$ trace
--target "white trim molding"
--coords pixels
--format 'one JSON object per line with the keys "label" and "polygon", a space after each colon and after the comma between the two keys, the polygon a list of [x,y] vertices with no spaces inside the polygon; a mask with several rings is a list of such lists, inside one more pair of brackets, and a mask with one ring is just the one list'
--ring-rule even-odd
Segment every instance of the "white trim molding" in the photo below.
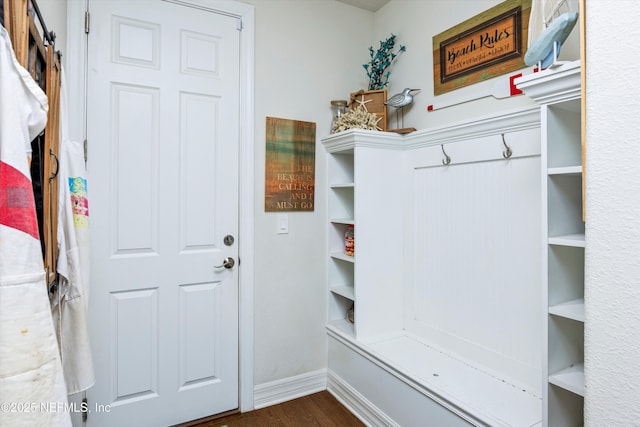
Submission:
{"label": "white trim molding", "polygon": [[321,369],[319,370],[310,372],[262,384],[255,386],[254,393],[254,403],[255,409],[259,409],[291,400],[322,391],[327,389],[327,369]]}
{"label": "white trim molding", "polygon": [[547,104],[560,102],[572,99],[578,99],[581,95],[581,63],[579,59],[575,61],[567,62],[557,67],[551,68],[515,79],[515,83],[518,89],[522,90],[528,97],[540,104]]}
{"label": "white trim molding", "polygon": [[367,426],[385,426],[394,427],[399,425],[354,388],[331,370],[328,370],[327,381],[327,390],[344,406]]}
{"label": "white trim molding", "polygon": [[383,149],[407,151],[434,145],[446,144],[471,138],[476,139],[484,137],[536,129],[540,128],[540,109],[537,104],[512,110],[502,112],[472,120],[451,124],[437,128],[431,128],[414,132],[404,135],[399,135],[392,132],[386,132],[357,129],[351,129],[330,135],[321,141],[328,153],[340,152],[358,147],[379,148]]}

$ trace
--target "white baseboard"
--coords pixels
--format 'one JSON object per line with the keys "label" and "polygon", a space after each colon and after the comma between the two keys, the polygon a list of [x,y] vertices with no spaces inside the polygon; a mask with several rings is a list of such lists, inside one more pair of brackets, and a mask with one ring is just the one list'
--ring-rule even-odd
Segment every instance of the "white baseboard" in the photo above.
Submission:
{"label": "white baseboard", "polygon": [[343,405],[366,425],[376,427],[380,426],[399,427],[399,425],[345,381],[331,370],[327,371],[327,390]]}
{"label": "white baseboard", "polygon": [[367,426],[378,426],[399,427],[399,425],[350,385],[331,370],[323,369],[319,370],[267,383],[261,384],[254,387],[254,402],[255,410],[291,400],[325,390],[329,391],[334,397]]}
{"label": "white baseboard", "polygon": [[319,370],[275,381],[254,386],[254,408],[258,409],[284,402],[328,389],[327,388],[327,369]]}

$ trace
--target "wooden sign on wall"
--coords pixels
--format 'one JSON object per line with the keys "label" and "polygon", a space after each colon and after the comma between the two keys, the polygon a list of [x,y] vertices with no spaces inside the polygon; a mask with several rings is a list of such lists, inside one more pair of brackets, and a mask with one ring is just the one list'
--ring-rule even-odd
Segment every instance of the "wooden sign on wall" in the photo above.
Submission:
{"label": "wooden sign on wall", "polygon": [[531,0],[508,0],[433,37],[434,89],[434,94],[438,95],[461,87],[469,85],[525,67],[524,60],[528,37],[528,25],[531,8]]}
{"label": "wooden sign on wall", "polygon": [[315,145],[316,124],[312,122],[306,122],[286,119],[267,117],[266,122],[265,192],[265,212],[295,211],[314,211],[315,165]]}

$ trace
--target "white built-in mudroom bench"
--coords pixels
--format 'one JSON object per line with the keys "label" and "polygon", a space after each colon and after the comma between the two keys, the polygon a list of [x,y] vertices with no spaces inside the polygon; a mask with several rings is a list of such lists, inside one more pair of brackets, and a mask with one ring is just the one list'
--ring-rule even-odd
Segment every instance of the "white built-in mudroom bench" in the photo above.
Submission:
{"label": "white built-in mudroom bench", "polygon": [[[584,300],[583,282],[585,238],[582,217],[582,183],[579,61],[521,77],[516,82],[536,103],[528,107],[406,135],[353,129],[328,136],[321,141],[328,153],[328,301],[329,391],[370,426],[582,426],[584,386],[583,360]],[[355,256],[345,255],[345,231],[350,224],[355,227]],[[353,305],[353,323],[347,314]]]}

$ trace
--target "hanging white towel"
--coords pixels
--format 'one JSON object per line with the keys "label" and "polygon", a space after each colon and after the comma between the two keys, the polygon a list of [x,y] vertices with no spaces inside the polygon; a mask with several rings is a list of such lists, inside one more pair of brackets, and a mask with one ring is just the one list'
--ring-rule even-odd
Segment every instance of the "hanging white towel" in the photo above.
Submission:
{"label": "hanging white towel", "polygon": [[49,305],[28,162],[31,140],[43,130],[46,124],[48,105],[46,96],[16,59],[6,30],[0,25],[0,321],[0,417],[0,424],[10,426],[71,426],[70,416],[59,352]]}
{"label": "hanging white towel", "polygon": [[52,311],[62,358],[63,370],[68,394],[78,393],[91,387],[95,383],[87,320],[89,281],[89,209],[87,193],[87,176],[85,166],[83,145],[68,138],[68,112],[65,74],[63,69],[61,75],[60,108],[60,149],[59,166],[58,245],[59,253],[57,268],[60,278],[58,289],[52,297]]}

